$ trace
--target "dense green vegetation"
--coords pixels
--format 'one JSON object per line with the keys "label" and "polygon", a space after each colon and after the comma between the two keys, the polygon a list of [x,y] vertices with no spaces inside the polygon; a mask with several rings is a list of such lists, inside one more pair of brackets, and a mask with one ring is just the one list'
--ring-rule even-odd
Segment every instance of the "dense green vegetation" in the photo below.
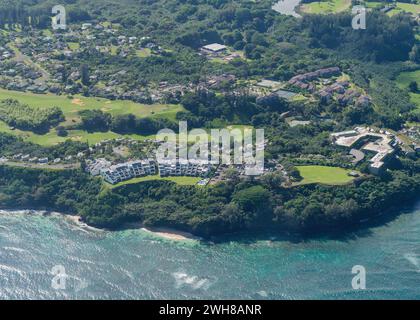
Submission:
{"label": "dense green vegetation", "polygon": [[21,104],[15,100],[9,99],[0,101],[0,120],[5,122],[10,126],[24,130],[28,130],[38,132],[47,132],[49,128],[57,125],[64,120],[63,112],[57,107],[45,109],[34,109],[27,105]]}
{"label": "dense green vegetation", "polygon": [[[59,172],[0,166],[0,207],[42,208],[80,215],[90,224],[101,227],[117,228],[128,222],[141,222],[148,226],[168,226],[207,236],[229,232],[266,229],[311,232],[345,226],[417,197],[420,191],[420,161],[400,157],[382,177],[352,178],[347,176],[347,169],[355,169],[331,142],[329,133],[351,128],[356,125],[368,125],[398,130],[408,121],[419,121],[415,106],[417,94],[411,75],[419,69],[420,47],[416,36],[418,24],[406,14],[389,15],[376,11],[368,14],[367,31],[352,30],[350,12],[328,15],[305,15],[302,20],[280,15],[271,9],[272,1],[220,0],[160,0],[154,1],[68,0],[63,2],[68,10],[70,23],[93,20],[113,22],[128,36],[151,37],[162,49],[160,54],[140,54],[123,58],[114,52],[109,54],[95,50],[85,50],[75,55],[74,64],[81,67],[82,78],[78,86],[83,87],[84,96],[69,97],[0,91],[0,97],[11,97],[19,101],[3,102],[0,106],[0,130],[22,135],[22,130],[45,131],[59,124],[45,135],[24,136],[29,143],[12,135],[0,134],[0,155],[10,156],[16,153],[47,156],[52,159],[87,149],[87,143],[70,141],[50,147],[41,147],[37,144],[55,144],[68,138],[95,141],[120,135],[151,135],[163,127],[176,129],[175,120],[187,120],[189,127],[218,128],[240,124],[264,129],[268,142],[265,159],[281,162],[293,178],[303,178],[300,186],[286,187],[282,176],[275,172],[256,179],[240,179],[234,175],[230,181],[202,188],[190,185],[192,180],[174,181],[142,178],[112,188],[78,170]],[[276,95],[256,98],[246,85],[251,81],[263,78],[287,82],[293,75],[337,65],[352,82],[372,98],[372,104],[364,107],[344,106],[334,101],[325,105],[314,99],[285,101]],[[96,69],[110,75],[125,69],[126,90],[149,86],[158,86],[162,80],[173,84],[196,85],[210,76],[228,73],[240,80],[235,85],[223,84],[223,90],[196,87],[181,97],[167,97],[169,105],[145,105],[132,102],[85,97],[91,95],[89,71]],[[53,1],[20,0],[2,2],[0,6],[0,29],[48,28]],[[215,42],[222,43],[244,56],[225,63],[209,60],[197,53],[198,47]],[[308,121],[307,125],[289,126],[281,115],[285,111]],[[365,172],[366,162],[355,168]],[[337,6],[348,1],[334,1]],[[20,130],[12,130],[2,122]]]}
{"label": "dense green vegetation", "polygon": [[418,195],[420,188],[420,162],[407,161],[401,165],[403,170],[393,172],[385,180],[377,179],[360,180],[349,186],[333,186],[311,185],[292,188],[286,188],[270,183],[274,180],[267,177],[259,182],[247,181],[238,182],[233,181],[206,188],[191,186],[180,186],[174,183],[162,181],[153,181],[126,185],[113,189],[106,189],[101,192],[102,184],[100,180],[77,171],[69,171],[57,172],[0,166],[0,202],[2,207],[20,207],[43,208],[82,215],[88,223],[102,227],[118,227],[127,222],[142,222],[148,226],[169,226],[192,232],[204,236],[236,231],[268,229],[280,230],[284,229],[314,232],[334,226],[345,226],[351,223],[357,223],[359,219],[367,218],[396,204],[403,203]]}

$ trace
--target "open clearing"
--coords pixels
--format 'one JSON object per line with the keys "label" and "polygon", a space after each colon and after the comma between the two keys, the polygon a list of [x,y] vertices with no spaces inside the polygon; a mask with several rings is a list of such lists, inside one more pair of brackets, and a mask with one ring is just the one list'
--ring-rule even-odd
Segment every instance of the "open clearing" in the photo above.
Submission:
{"label": "open clearing", "polygon": [[[402,89],[407,89],[411,81],[416,81],[419,85],[420,87],[420,70],[409,72],[404,72],[399,75],[396,80],[398,86]],[[414,93],[410,92],[411,102],[413,102],[417,107],[418,112],[420,112],[420,93]]]}
{"label": "open clearing", "polygon": [[111,185],[107,183],[106,184],[107,187],[112,189],[115,188],[120,187],[124,185],[135,184],[143,182],[152,181],[171,181],[176,183],[179,185],[196,185],[203,178],[197,177],[180,176],[178,177],[161,177],[158,175],[153,175],[155,176],[150,176],[140,177],[125,181],[119,183],[114,185]]}
{"label": "open clearing", "polygon": [[348,175],[349,172],[354,171],[337,167],[321,166],[296,166],[303,178],[303,180],[296,185],[300,185],[316,183],[331,185],[343,185],[351,182],[354,178]]}
{"label": "open clearing", "polygon": [[[391,16],[402,12],[406,12],[414,14],[419,14],[420,12],[420,4],[410,3],[396,2],[396,7],[387,12],[387,15]],[[371,2],[366,1],[362,4],[368,8],[384,7],[382,6],[386,5],[391,3],[381,2]]]}
{"label": "open clearing", "polygon": [[154,139],[155,135],[149,136],[145,136],[133,134],[127,135],[121,135],[110,131],[108,132],[96,132],[90,133],[86,131],[80,130],[68,130],[68,136],[64,137],[57,136],[55,129],[51,129],[48,133],[42,135],[38,134],[28,131],[24,131],[16,129],[12,131],[7,124],[1,121],[0,122],[0,132],[3,132],[15,135],[23,138],[24,141],[30,142],[44,146],[50,146],[54,145],[70,140],[84,142],[88,142],[91,146],[103,140],[110,139],[114,139],[122,137],[128,137],[133,139],[142,141],[148,138]]}
{"label": "open clearing", "polygon": [[[320,1],[303,4],[299,7],[299,11],[303,13],[310,14],[324,14],[337,13],[342,12],[349,9],[351,5],[351,0],[323,0],[325,1]],[[420,4],[410,3],[396,2],[396,7],[386,13],[390,16],[403,12],[406,12],[414,14],[420,14]],[[382,7],[390,3],[384,2],[371,2],[365,1],[363,4],[365,7],[370,8]]]}
{"label": "open clearing", "polygon": [[329,0],[327,1],[321,1],[309,3],[301,5],[300,10],[302,13],[315,14],[321,14],[336,13],[344,11],[350,8],[351,2],[350,0]]}

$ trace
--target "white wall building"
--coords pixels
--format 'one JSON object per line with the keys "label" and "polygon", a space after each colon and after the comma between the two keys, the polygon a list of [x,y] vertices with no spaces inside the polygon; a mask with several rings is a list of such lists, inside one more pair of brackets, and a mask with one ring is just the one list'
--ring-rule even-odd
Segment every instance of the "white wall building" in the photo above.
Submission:
{"label": "white wall building", "polygon": [[111,166],[109,168],[103,169],[100,172],[101,176],[108,182],[112,184],[138,177],[156,174],[156,166],[154,160],[139,160],[137,161],[133,161]]}
{"label": "white wall building", "polygon": [[191,162],[187,160],[183,159],[177,159],[177,161],[167,160],[163,160],[158,164],[159,168],[159,172],[161,177],[172,176],[189,176],[202,177],[206,177],[210,174],[211,168],[211,164],[207,161],[198,161]]}

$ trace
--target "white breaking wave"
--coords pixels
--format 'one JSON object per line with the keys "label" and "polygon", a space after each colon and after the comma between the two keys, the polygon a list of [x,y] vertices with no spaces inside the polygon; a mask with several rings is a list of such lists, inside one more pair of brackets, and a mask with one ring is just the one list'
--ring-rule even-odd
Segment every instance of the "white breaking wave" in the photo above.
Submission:
{"label": "white breaking wave", "polygon": [[211,283],[209,279],[205,278],[200,278],[197,276],[191,276],[186,273],[182,272],[176,272],[171,275],[175,278],[176,286],[176,288],[180,288],[184,286],[187,286],[195,290],[201,289],[206,290],[210,287],[212,283]]}
{"label": "white breaking wave", "polygon": [[2,275],[5,273],[7,276],[7,273],[15,273],[22,277],[23,278],[27,278],[25,272],[17,268],[2,264],[0,264],[0,275]]}
{"label": "white breaking wave", "polygon": [[25,252],[29,252],[28,250],[16,247],[6,247],[8,246],[2,248],[7,251],[13,251],[21,253]]}
{"label": "white breaking wave", "polygon": [[410,253],[406,253],[405,255],[404,253],[404,258],[417,268],[416,272],[420,272],[420,260],[417,256],[416,254]]}

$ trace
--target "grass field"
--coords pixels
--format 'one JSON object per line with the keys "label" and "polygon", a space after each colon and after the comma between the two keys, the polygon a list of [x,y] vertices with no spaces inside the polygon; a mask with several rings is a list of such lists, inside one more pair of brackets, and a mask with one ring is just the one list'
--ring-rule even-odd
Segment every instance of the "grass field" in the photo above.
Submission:
{"label": "grass field", "polygon": [[326,1],[321,1],[304,4],[300,6],[300,10],[302,13],[315,14],[324,14],[341,12],[346,10],[350,8],[351,2],[350,0],[328,0]]}
{"label": "grass field", "polygon": [[[418,71],[407,72],[403,72],[398,76],[396,81],[398,86],[403,89],[407,89],[411,81],[416,81],[420,86],[420,70],[416,70]],[[415,104],[416,104],[418,110],[420,113],[420,94],[418,93],[412,93],[410,92],[411,101]]]}
{"label": "grass field", "polygon": [[[93,109],[98,109],[115,115],[131,113],[139,117],[163,117],[174,120],[177,112],[184,109],[178,105],[164,105],[160,104],[150,105],[139,104],[130,101],[120,100],[111,101],[106,99],[80,96],[75,96],[71,98],[49,94],[45,95],[19,92],[0,89],[0,100],[11,98],[29,105],[34,108],[50,108],[54,106],[60,107],[67,119],[61,125],[71,125],[76,123],[81,120],[77,113],[82,110]],[[80,130],[68,130],[69,134],[66,138],[57,136],[55,129],[51,129],[49,133],[42,135],[36,134],[29,131],[11,130],[8,125],[0,121],[0,132],[5,132],[20,136],[26,141],[31,142],[45,146],[53,145],[71,139],[77,141],[87,141],[92,145],[102,140],[116,138],[120,137],[120,135],[112,132],[100,132],[90,133]],[[134,135],[124,135],[133,139],[142,140],[148,136]]]}
{"label": "grass field", "polygon": [[138,50],[136,51],[136,55],[141,58],[145,58],[151,56],[152,54],[151,49],[147,48],[143,48],[145,49]]}
{"label": "grass field", "polygon": [[157,104],[151,105],[141,104],[125,100],[110,100],[101,98],[87,97],[76,95],[71,98],[64,96],[59,96],[51,94],[37,94],[0,89],[0,100],[11,98],[35,108],[49,108],[55,106],[60,107],[68,121],[79,118],[77,113],[82,110],[93,109],[99,109],[105,112],[109,112],[113,115],[132,113],[138,117],[163,117],[175,119],[176,113],[184,109],[178,105],[171,105]]}
{"label": "grass field", "polygon": [[348,175],[348,173],[353,170],[348,170],[337,167],[319,166],[296,166],[303,178],[304,179],[297,184],[300,185],[316,183],[331,185],[342,185],[351,182],[354,178]]}
{"label": "grass field", "polygon": [[148,176],[136,178],[129,180],[113,185],[106,183],[107,187],[112,189],[123,186],[124,185],[135,184],[148,181],[171,181],[176,183],[180,185],[196,185],[203,178],[195,177],[189,177],[185,176],[175,177],[160,177],[159,175],[155,175],[153,176]]}
{"label": "grass field", "polygon": [[[113,132],[98,132],[90,133],[86,131],[80,130],[68,130],[68,136],[62,137],[57,136],[55,129],[51,129],[47,134],[40,135],[29,131],[22,131],[17,129],[11,130],[8,125],[0,121],[0,132],[3,132],[15,135],[23,138],[25,141],[30,142],[44,146],[50,146],[58,144],[65,141],[69,139],[74,141],[87,142],[91,145],[106,139],[114,139],[122,137],[118,134]],[[145,136],[133,134],[128,135],[124,135],[124,137],[129,137],[136,140],[143,140],[149,138],[154,138],[154,135],[149,136]]]}
{"label": "grass field", "polygon": [[[397,2],[396,4],[396,8],[393,9],[387,12],[388,15],[391,16],[401,12],[406,12],[414,14],[416,14],[420,13],[420,4]],[[386,2],[364,2],[364,4],[362,4],[368,8],[374,8],[383,6],[387,4]]]}
{"label": "grass field", "polygon": [[390,15],[393,15],[403,11],[406,12],[408,12],[414,14],[419,14],[420,12],[420,4],[406,3],[397,2],[397,7],[389,12]]}
{"label": "grass field", "polygon": [[80,48],[80,44],[76,42],[68,42],[68,47],[69,45],[70,50],[75,51],[79,49]]}

